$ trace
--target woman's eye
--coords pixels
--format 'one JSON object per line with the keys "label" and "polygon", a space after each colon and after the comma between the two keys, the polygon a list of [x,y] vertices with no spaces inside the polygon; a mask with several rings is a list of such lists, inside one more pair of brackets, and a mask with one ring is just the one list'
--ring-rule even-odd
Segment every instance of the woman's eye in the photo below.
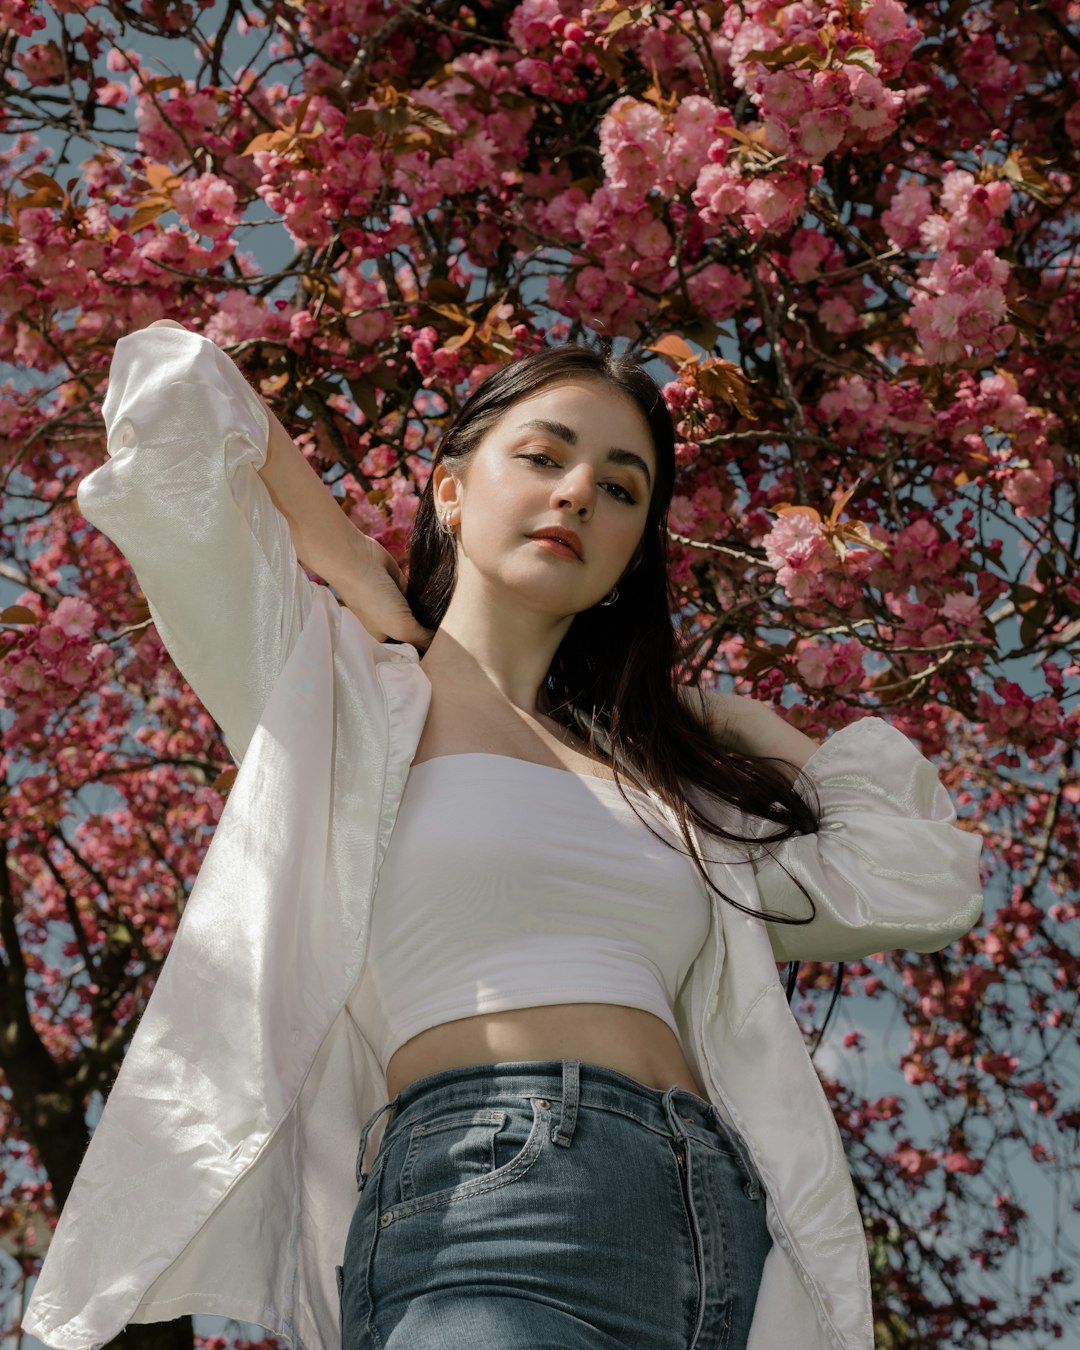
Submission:
{"label": "woman's eye", "polygon": [[[618,500],[624,501],[628,504],[635,504],[636,499],[626,488],[619,484],[608,482],[607,487],[614,490],[610,494]],[[545,460],[552,464],[556,463],[549,456],[541,452],[526,454],[522,457],[532,462]]]}
{"label": "woman's eye", "polygon": [[[620,484],[611,483],[607,485],[613,489],[612,495],[617,497],[617,499],[624,501],[628,504],[634,504],[636,500],[630,492]],[[616,494],[622,494],[620,497]]]}

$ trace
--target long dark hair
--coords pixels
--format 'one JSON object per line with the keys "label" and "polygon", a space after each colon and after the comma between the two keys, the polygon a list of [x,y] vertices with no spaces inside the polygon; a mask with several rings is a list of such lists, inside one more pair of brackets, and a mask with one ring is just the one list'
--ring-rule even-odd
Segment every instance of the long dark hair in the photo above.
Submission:
{"label": "long dark hair", "polygon": [[[666,521],[675,483],[675,431],[658,384],[631,356],[613,356],[578,343],[544,349],[500,367],[483,381],[452,418],[435,452],[434,463],[463,466],[487,432],[516,403],[556,380],[596,379],[630,397],[648,421],[656,454],[657,473],[642,539],[618,584],[618,600],[607,608],[598,604],[576,615],[554,656],[541,695],[540,711],[588,741],[595,754],[609,763],[624,798],[637,810],[621,786],[619,752],[639,786],[648,786],[673,810],[689,853],[707,885],[739,910],[776,923],[809,924],[817,911],[807,891],[811,912],[805,919],[759,913],[726,896],[711,881],[693,843],[687,817],[713,836],[735,843],[772,843],[818,830],[821,807],[812,784],[805,780],[814,806],[794,789],[797,767],[778,757],[748,756],[724,744],[722,730],[710,731],[705,724],[704,698],[697,689],[701,713],[696,715],[678,692],[687,672],[681,638],[672,619],[678,608],[669,573]],[[437,630],[448,607],[456,580],[456,541],[438,526],[432,474],[419,501],[409,556],[406,598],[420,624]],[[686,787],[697,788],[709,799],[782,826],[764,839],[734,831],[687,799]]]}

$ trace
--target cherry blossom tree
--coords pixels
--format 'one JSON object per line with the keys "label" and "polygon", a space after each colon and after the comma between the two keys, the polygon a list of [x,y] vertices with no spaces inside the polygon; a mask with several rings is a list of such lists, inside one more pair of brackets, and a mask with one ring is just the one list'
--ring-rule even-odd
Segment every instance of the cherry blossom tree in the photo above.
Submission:
{"label": "cherry blossom tree", "polygon": [[[582,335],[651,360],[678,428],[679,480],[668,523],[691,679],[754,695],[817,739],[867,713],[887,717],[938,764],[967,828],[984,837],[984,921],[936,959],[899,951],[846,966],[838,1026],[817,1059],[855,1174],[870,1250],[879,1346],[1042,1346],[1066,1333],[1077,1248],[1068,1231],[1080,1112],[1076,1089],[1080,568],[1077,505],[1080,324],[1076,222],[1080,133],[1080,5],[1068,1],[826,0],[576,4],[569,0],[304,0],[0,2],[4,145],[0,157],[0,458],[5,506],[0,574],[12,595],[0,618],[4,848],[0,879],[0,1223],[8,1289],[25,1290],[161,964],[235,773],[217,728],[169,661],[126,560],[79,515],[74,488],[105,456],[100,407],[112,346],[122,334],[170,316],[221,343],[282,418],[353,521],[403,562],[433,446],[456,405],[498,363]],[[792,1007],[813,1046],[838,970],[804,965]],[[183,1323],[129,1328],[125,1346],[240,1345]]]}

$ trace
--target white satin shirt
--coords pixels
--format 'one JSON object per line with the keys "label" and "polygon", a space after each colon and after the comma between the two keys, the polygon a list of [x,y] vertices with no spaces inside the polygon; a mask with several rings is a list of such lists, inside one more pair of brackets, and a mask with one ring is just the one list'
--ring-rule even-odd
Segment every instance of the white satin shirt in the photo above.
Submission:
{"label": "white satin shirt", "polygon": [[[203,1312],[260,1324],[301,1350],[329,1350],[341,1344],[336,1276],[356,1195],[354,1168],[360,1126],[388,1097],[378,1058],[345,1007],[364,971],[374,888],[428,709],[431,689],[414,646],[377,642],[326,587],[312,584],[298,565],[289,530],[257,472],[266,459],[267,414],[231,360],[208,339],[173,328],[136,332],[117,342],[104,406],[108,459],[78,484],[79,508],[129,558],[167,651],[219,726],[239,770],[165,962],[85,1155],[24,1318],[25,1329],[56,1350],[97,1350],[128,1324]],[[768,1189],[767,1219],[775,1243],[765,1263],[749,1350],[873,1350],[869,1271],[863,1228],[837,1127],[778,978],[777,961],[851,959],[891,948],[935,951],[971,927],[980,915],[979,836],[962,828],[933,764],[886,721],[870,716],[831,735],[803,767],[824,807],[820,831],[777,845],[777,855],[814,896],[818,915],[808,926],[767,925],[712,896],[709,931],[679,991],[674,1011],[687,1060],[721,1114],[743,1134]],[[697,832],[714,883],[745,905],[803,916],[808,903],[774,860]],[[369,1135],[369,1162],[382,1134]]]}

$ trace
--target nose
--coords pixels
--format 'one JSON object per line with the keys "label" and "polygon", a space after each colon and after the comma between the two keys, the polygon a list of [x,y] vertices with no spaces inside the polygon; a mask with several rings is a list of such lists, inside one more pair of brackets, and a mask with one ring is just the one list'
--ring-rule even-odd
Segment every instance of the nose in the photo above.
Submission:
{"label": "nose", "polygon": [[580,463],[567,470],[553,489],[552,500],[560,508],[568,506],[580,514],[590,512],[594,503],[597,490],[594,474],[589,465]]}

